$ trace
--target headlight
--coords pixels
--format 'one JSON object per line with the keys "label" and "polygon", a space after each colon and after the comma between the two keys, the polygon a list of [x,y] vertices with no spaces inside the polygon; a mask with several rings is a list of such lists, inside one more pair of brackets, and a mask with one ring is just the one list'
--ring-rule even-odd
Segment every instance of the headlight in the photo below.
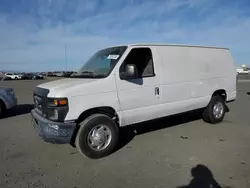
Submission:
{"label": "headlight", "polygon": [[55,121],[57,121],[59,117],[58,114],[58,110],[56,109],[49,109],[48,118],[49,119]]}
{"label": "headlight", "polygon": [[53,121],[60,121],[60,122],[64,121],[65,118],[67,114],[68,110],[68,99],[66,98],[56,98],[58,99],[52,98],[48,98],[48,107],[47,105],[48,111],[47,115],[48,119],[49,119]]}

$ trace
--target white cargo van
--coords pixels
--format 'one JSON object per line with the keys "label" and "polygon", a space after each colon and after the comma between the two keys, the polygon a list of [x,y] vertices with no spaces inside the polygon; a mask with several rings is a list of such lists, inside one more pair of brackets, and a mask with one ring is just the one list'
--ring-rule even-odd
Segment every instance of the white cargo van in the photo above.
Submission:
{"label": "white cargo van", "polygon": [[37,86],[34,91],[34,100],[35,108],[32,112],[35,127],[38,131],[40,135],[45,141],[55,143],[68,143],[75,144],[79,151],[83,154],[91,158],[99,158],[107,155],[113,152],[119,140],[119,127],[125,126],[158,118],[194,110],[201,109],[203,119],[207,122],[214,124],[222,121],[226,111],[226,103],[230,101],[234,101],[236,97],[236,68],[230,53],[229,49],[212,47],[175,45],[138,44],[134,45],[127,45],[108,48],[99,51],[92,56],[77,73],[68,78],[50,82]]}

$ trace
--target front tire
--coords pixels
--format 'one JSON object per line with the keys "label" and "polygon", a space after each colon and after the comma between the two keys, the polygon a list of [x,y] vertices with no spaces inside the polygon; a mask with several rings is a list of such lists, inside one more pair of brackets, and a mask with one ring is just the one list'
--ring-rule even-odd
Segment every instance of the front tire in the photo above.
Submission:
{"label": "front tire", "polygon": [[226,110],[226,106],[225,101],[221,96],[213,96],[210,102],[203,112],[202,117],[203,115],[203,120],[208,123],[215,124],[220,123],[224,118]]}
{"label": "front tire", "polygon": [[80,127],[76,136],[76,142],[75,144],[78,150],[81,154],[93,159],[101,158],[106,156],[114,152],[118,143],[119,137],[119,130],[117,124],[109,117],[105,115],[101,114],[94,114],[85,119],[84,121],[79,124]]}
{"label": "front tire", "polygon": [[0,116],[1,118],[4,114],[6,110],[5,105],[0,99]]}

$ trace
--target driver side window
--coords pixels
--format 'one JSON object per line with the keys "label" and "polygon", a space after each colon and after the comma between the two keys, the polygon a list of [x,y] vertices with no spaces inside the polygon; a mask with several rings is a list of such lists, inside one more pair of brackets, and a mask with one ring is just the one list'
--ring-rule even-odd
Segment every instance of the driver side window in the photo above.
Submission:
{"label": "driver side window", "polygon": [[138,73],[136,78],[152,77],[155,76],[154,69],[152,53],[150,49],[148,48],[136,48],[132,49],[126,58],[121,66],[119,71],[121,76],[126,70],[126,65],[130,64],[135,65],[136,68]]}

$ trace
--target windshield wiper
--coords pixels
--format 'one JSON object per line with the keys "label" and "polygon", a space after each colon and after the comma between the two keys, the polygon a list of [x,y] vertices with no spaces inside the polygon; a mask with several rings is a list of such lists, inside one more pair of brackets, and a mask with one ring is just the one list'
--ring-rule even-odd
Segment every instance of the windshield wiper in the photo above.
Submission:
{"label": "windshield wiper", "polygon": [[91,77],[94,75],[94,72],[90,71],[85,71],[75,74],[71,75],[70,77],[78,78]]}
{"label": "windshield wiper", "polygon": [[89,74],[94,74],[94,72],[92,71],[84,71],[80,73],[82,74],[86,73]]}
{"label": "windshield wiper", "polygon": [[78,75],[74,75],[70,76],[72,78],[105,78],[105,75],[101,75],[87,74],[82,74]]}

